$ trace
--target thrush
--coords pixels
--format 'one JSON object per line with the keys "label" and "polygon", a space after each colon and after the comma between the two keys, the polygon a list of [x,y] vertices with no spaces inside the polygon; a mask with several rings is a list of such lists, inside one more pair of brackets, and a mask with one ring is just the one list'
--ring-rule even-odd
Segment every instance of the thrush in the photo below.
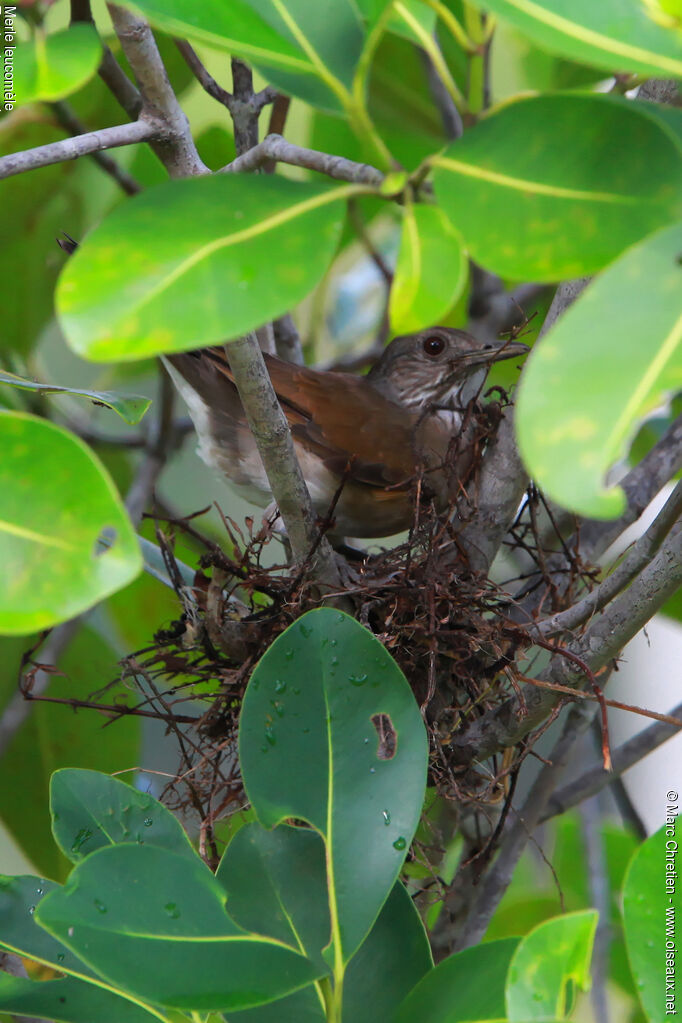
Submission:
{"label": "thrush", "polygon": [[[492,363],[524,354],[528,347],[515,341],[499,346],[479,341],[464,331],[439,326],[393,339],[366,377],[297,366],[266,353],[265,362],[292,434],[296,454],[317,514],[326,517],[336,496],[330,537],[387,537],[410,527],[414,519],[415,479],[421,478],[421,492],[441,511],[457,491],[458,481],[468,473],[474,454],[474,418],[466,412],[478,396]],[[214,347],[165,357],[166,365],[194,420],[202,459],[230,480],[246,498],[264,506],[271,498],[268,480],[247,422],[224,348]]]}

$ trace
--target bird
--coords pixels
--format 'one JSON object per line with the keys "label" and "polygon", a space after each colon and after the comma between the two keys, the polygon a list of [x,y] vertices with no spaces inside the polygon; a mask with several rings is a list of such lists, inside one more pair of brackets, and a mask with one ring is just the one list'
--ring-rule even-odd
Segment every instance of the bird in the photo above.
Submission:
{"label": "bird", "polygon": [[[333,520],[326,523],[330,540],[385,538],[406,530],[413,524],[415,480],[421,478],[421,494],[442,511],[452,499],[474,458],[474,421],[466,409],[477,399],[492,364],[527,353],[527,346],[515,340],[501,344],[484,343],[461,329],[438,326],[393,338],[366,376],[308,368],[265,354],[265,363],[292,434],[295,451],[317,515],[324,521],[333,506]],[[264,507],[272,499],[268,480],[245,416],[229,364],[229,344],[164,356],[164,363],[187,407],[197,433],[199,454],[208,465],[228,479],[243,496]]]}

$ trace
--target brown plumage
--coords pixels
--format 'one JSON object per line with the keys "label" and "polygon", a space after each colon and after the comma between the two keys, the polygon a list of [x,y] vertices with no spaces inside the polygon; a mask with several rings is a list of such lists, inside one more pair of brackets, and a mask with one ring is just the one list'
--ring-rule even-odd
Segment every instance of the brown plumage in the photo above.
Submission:
{"label": "brown plumage", "polygon": [[[446,504],[458,478],[470,467],[466,436],[461,437],[455,462],[448,473],[444,468],[451,439],[460,430],[465,407],[476,395],[492,362],[524,353],[527,347],[516,343],[501,347],[485,345],[461,331],[438,327],[393,340],[371,372],[364,377],[305,368],[265,355],[266,364],[293,437],[296,452],[318,514],[325,516],[343,477],[345,482],[334,513],[333,536],[384,537],[409,527],[413,519],[412,494],[416,471],[423,470],[424,489],[440,508]],[[262,505],[271,498],[267,478],[247,423],[223,348],[213,348],[166,357],[166,362],[196,424],[201,457]]]}

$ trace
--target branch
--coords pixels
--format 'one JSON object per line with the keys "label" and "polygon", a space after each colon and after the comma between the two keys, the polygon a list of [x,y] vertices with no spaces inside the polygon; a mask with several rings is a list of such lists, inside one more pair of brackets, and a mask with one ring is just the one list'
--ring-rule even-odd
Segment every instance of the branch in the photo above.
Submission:
{"label": "branch", "polygon": [[[98,150],[91,154],[94,160],[102,170],[115,180],[127,195],[133,195],[142,191],[139,183],[107,153]],[[87,134],[87,127],[77,116],[66,101],[56,101],[50,105],[61,125],[73,136],[77,136]]]}
{"label": "branch", "polygon": [[148,24],[137,16],[113,3],[107,5],[117,35],[138,83],[143,102],[142,117],[154,124],[159,132],[152,147],[163,163],[171,177],[183,177],[210,172],[201,160],[196,149],[187,118],[180,106],[170,83],[154,37]]}
{"label": "branch", "polygon": [[[579,640],[563,649],[570,655],[581,659],[593,673],[597,673],[619,654],[622,649],[671,596],[682,582],[682,523],[678,522],[660,547],[658,554],[625,591],[590,627]],[[503,749],[515,745],[542,722],[564,696],[528,683],[523,686],[520,700],[516,695],[483,715],[461,733],[453,737],[449,745],[450,755],[454,762],[468,764],[475,760],[482,760]],[[558,653],[550,663],[547,681],[575,688],[585,681],[584,673]]]}
{"label": "branch", "polygon": [[174,41],[181,55],[203,89],[213,98],[230,110],[232,105],[233,97],[231,93],[223,88],[209,73],[188,41],[176,38]]}
{"label": "branch", "polygon": [[[495,439],[490,445],[483,460],[477,498],[477,513],[475,519],[464,527],[460,534],[473,570],[487,573],[514,519],[528,482],[528,476],[521,462],[515,440],[512,413],[507,411],[500,423]],[[538,341],[555,321],[577,297],[585,286],[587,279],[561,283],[547,313]]]}
{"label": "branch", "polygon": [[258,144],[258,113],[255,108],[254,102],[253,77],[252,72],[249,66],[237,58],[232,58],[233,96],[230,108],[234,129],[235,148],[238,156],[245,153]]}
{"label": "branch", "polygon": [[682,414],[674,420],[664,435],[636,466],[632,468],[619,484],[625,492],[627,504],[626,510],[619,519],[607,521],[588,520],[580,529],[580,547],[592,561],[597,558],[631,525],[636,522],[659,492],[682,468]]}
{"label": "branch", "polygon": [[296,562],[301,565],[309,558],[311,550],[317,548],[318,578],[331,585],[338,585],[338,572],[331,547],[325,538],[320,539],[314,509],[295,452],[293,442],[286,419],[280,407],[257,340],[254,333],[230,342],[225,348],[243,406],[270,484],[271,489],[284,523]]}
{"label": "branch", "polygon": [[[681,733],[678,727],[668,723],[657,722],[637,734],[625,742],[612,753],[612,771],[605,771],[601,762],[594,766],[553,794],[548,802],[540,823],[568,810],[594,795],[612,783],[626,771],[671,738]],[[682,702],[670,711],[670,717],[682,717]]]}
{"label": "branch", "polygon": [[[98,70],[99,76],[132,120],[137,120],[142,107],[142,99],[139,92],[120,66],[110,48],[103,44],[101,61]],[[96,28],[91,9],[90,0],[71,0],[71,13],[70,24],[87,23]]]}
{"label": "branch", "polygon": [[141,117],[138,121],[102,129],[19,152],[0,157],[0,179],[5,178],[37,168],[71,160],[103,150],[155,139],[160,137],[160,127],[151,123]]}
{"label": "branch", "polygon": [[567,609],[544,620],[537,625],[538,632],[544,637],[575,629],[604,607],[627,586],[650,561],[682,512],[682,481],[680,481],[661,511],[646,531],[636,542],[618,567],[595,588],[582,599]]}
{"label": "branch", "polygon": [[220,173],[237,173],[254,171],[270,160],[317,171],[338,180],[370,185],[379,186],[384,178],[383,173],[376,168],[369,165],[357,163],[345,158],[298,146],[288,142],[279,135],[269,135],[262,141],[221,169]]}

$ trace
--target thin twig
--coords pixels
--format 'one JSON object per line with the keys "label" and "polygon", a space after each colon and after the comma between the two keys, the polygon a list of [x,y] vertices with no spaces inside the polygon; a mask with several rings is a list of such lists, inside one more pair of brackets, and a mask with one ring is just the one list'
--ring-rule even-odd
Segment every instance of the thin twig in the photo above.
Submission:
{"label": "thin twig", "polygon": [[[120,66],[114,55],[108,46],[103,45],[102,56],[98,70],[98,75],[108,88],[124,110],[132,120],[137,120],[142,107],[142,98],[139,92]],[[96,27],[91,8],[90,0],[71,0],[71,24],[80,23],[87,23]]]}
{"label": "thin twig", "polygon": [[176,38],[174,42],[186,63],[203,89],[213,98],[230,110],[233,99],[232,94],[221,86],[209,73],[199,58],[191,44],[185,40]]}
{"label": "thin twig", "polygon": [[294,145],[280,136],[270,135],[221,169],[220,173],[238,173],[254,171],[261,167],[269,160],[273,160],[317,171],[335,179],[375,186],[379,186],[384,178],[383,173],[376,168],[366,164],[360,164],[342,157]]}
{"label": "thin twig", "polygon": [[[91,155],[93,159],[103,171],[113,178],[126,194],[131,195],[137,194],[142,190],[142,186],[114,159],[107,152],[95,151]],[[61,125],[73,136],[80,136],[87,134],[88,128],[77,116],[69,104],[64,101],[56,101],[50,105]]]}
{"label": "thin twig", "polygon": [[[669,739],[681,733],[677,725],[665,722],[659,722],[643,730],[625,742],[612,753],[612,771],[606,772],[601,764],[596,764],[552,795],[541,818],[543,821],[563,813],[599,792]],[[668,717],[679,719],[682,715],[682,702],[670,711]]]}

